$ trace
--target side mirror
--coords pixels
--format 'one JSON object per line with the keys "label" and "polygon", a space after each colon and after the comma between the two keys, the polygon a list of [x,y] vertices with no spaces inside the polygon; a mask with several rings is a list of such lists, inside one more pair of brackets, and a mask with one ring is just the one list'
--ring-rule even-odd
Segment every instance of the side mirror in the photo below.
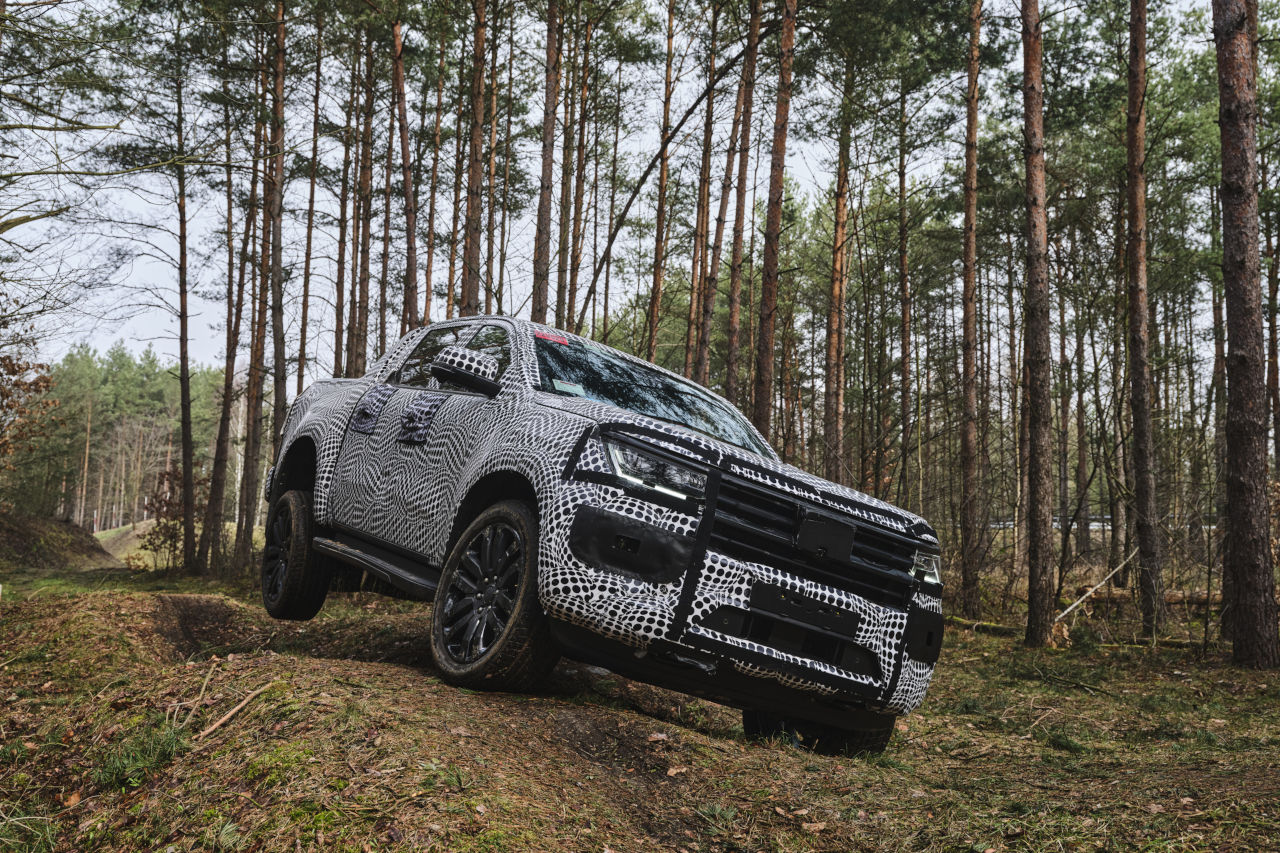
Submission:
{"label": "side mirror", "polygon": [[498,362],[493,356],[456,346],[445,346],[432,361],[431,368],[432,375],[442,381],[447,381],[492,397],[502,389],[497,379],[498,371]]}

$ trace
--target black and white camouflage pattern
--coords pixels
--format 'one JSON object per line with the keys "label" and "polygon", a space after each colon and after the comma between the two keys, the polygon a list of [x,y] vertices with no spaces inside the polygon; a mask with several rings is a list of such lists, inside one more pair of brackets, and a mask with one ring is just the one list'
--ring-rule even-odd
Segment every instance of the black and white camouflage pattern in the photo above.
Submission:
{"label": "black and white camouflage pattern", "polygon": [[[904,658],[894,677],[907,619],[905,611],[876,604],[849,592],[709,550],[703,556],[685,636],[672,636],[684,581],[653,583],[584,564],[569,549],[569,531],[578,508],[588,505],[680,534],[693,535],[705,520],[625,494],[619,487],[564,476],[567,463],[577,448],[576,472],[612,473],[602,442],[593,436],[578,447],[585,431],[602,423],[642,428],[646,438],[690,459],[899,532],[908,531],[922,520],[896,507],[780,462],[675,426],[593,401],[541,393],[534,341],[535,332],[568,339],[567,333],[512,318],[481,317],[429,327],[467,329],[456,345],[444,348],[437,359],[498,381],[505,390],[494,398],[441,386],[434,378],[425,388],[396,385],[399,367],[428,330],[411,331],[363,380],[320,380],[298,398],[287,419],[283,449],[304,438],[314,442],[317,460],[314,508],[317,524],[342,526],[417,554],[430,566],[443,565],[456,512],[471,488],[487,475],[502,472],[524,476],[536,493],[540,520],[538,596],[549,614],[642,650],[655,639],[706,637],[808,672],[876,690],[876,706],[895,713],[908,713],[922,702],[934,667]],[[850,672],[823,661],[805,659],[718,632],[702,623],[717,606],[745,607],[755,583],[768,583],[859,614],[857,644],[872,652],[880,667],[876,674]],[[494,358],[464,348],[471,331],[487,325],[502,325],[510,334],[511,364],[499,377]],[[730,661],[739,671],[817,695],[840,694],[832,687],[745,661]],[[939,599],[916,593],[913,606],[940,613]]]}

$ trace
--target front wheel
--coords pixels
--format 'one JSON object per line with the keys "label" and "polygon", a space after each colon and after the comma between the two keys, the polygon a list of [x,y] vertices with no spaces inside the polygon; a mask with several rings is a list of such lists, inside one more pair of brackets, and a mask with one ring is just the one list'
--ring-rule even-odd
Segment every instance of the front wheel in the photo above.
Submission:
{"label": "front wheel", "polygon": [[537,522],[531,509],[521,501],[504,501],[482,512],[462,533],[447,560],[435,595],[431,628],[431,654],[444,680],[460,686],[515,691],[527,690],[548,674],[560,656],[551,636],[547,618],[538,601],[536,572]]}
{"label": "front wheel", "polygon": [[330,572],[328,562],[312,551],[312,511],[311,492],[294,490],[282,494],[271,508],[267,523],[261,575],[262,594],[264,605],[269,614],[277,619],[308,620],[315,616],[323,605],[329,588]]}
{"label": "front wheel", "polygon": [[819,754],[828,755],[857,756],[878,755],[885,751],[892,737],[895,718],[891,717],[882,725],[864,729],[846,729],[806,720],[791,719],[761,711],[746,709],[743,713],[743,729],[747,737],[753,739],[767,739],[776,738]]}

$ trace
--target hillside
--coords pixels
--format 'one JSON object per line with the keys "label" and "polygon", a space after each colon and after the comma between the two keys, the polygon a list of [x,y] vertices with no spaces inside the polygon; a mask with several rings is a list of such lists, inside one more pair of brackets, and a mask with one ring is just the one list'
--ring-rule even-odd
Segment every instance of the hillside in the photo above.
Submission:
{"label": "hillside", "polygon": [[1142,649],[1027,651],[1003,639],[952,632],[934,689],[921,712],[903,721],[886,757],[861,761],[814,756],[783,744],[744,741],[736,712],[565,662],[538,695],[488,694],[456,689],[437,681],[423,648],[424,612],[415,605],[340,595],[310,624],[275,623],[255,606],[222,596],[100,592],[3,603],[0,615],[0,849],[189,850],[826,850],[1121,849],[1167,844],[1171,849],[1250,849],[1268,845],[1280,832],[1280,685],[1272,677],[1223,667],[1191,672],[1175,653]]}

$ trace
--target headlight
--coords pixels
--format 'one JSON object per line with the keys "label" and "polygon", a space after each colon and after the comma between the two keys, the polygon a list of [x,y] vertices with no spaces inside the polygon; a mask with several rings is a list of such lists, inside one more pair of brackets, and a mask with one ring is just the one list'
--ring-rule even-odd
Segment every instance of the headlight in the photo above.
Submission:
{"label": "headlight", "polygon": [[939,554],[921,549],[916,552],[914,560],[913,574],[915,578],[924,582],[934,584],[941,584],[941,559]]}
{"label": "headlight", "polygon": [[666,459],[640,451],[632,447],[605,441],[605,446],[616,475],[624,480],[678,498],[700,500],[704,498],[707,478],[705,474]]}

